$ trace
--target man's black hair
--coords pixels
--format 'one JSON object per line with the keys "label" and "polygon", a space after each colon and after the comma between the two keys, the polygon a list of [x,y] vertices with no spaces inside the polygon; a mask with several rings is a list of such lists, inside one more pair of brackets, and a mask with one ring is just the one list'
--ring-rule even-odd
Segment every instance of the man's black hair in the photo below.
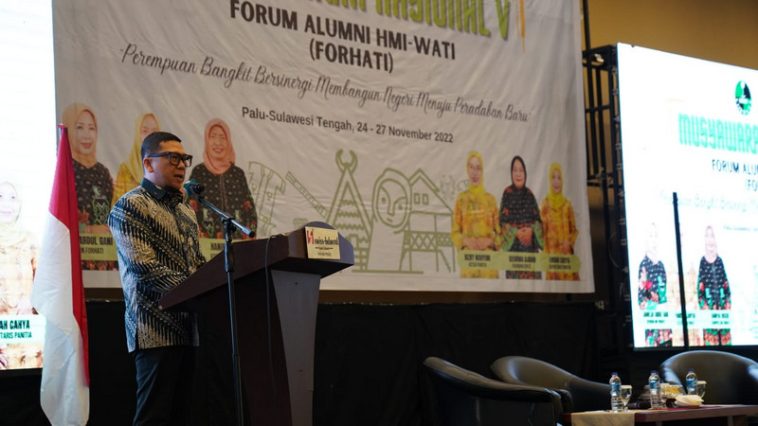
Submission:
{"label": "man's black hair", "polygon": [[144,138],[141,147],[141,158],[143,159],[149,154],[160,152],[160,144],[167,141],[176,141],[181,143],[181,139],[172,133],[159,131],[158,132],[154,132]]}

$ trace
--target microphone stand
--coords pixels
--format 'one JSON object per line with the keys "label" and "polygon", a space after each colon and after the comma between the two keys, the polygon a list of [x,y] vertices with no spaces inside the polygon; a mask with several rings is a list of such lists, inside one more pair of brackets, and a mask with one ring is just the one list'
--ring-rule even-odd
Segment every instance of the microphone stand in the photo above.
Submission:
{"label": "microphone stand", "polygon": [[224,227],[224,238],[225,242],[224,249],[225,268],[227,279],[229,315],[232,350],[233,366],[233,379],[235,391],[235,412],[238,426],[243,426],[244,420],[242,405],[242,391],[240,359],[238,349],[238,339],[235,291],[233,275],[234,269],[234,261],[232,239],[232,235],[236,228],[249,237],[254,237],[254,232],[239,222],[232,216],[217,207],[199,194],[195,194],[199,203],[215,213],[220,217]]}

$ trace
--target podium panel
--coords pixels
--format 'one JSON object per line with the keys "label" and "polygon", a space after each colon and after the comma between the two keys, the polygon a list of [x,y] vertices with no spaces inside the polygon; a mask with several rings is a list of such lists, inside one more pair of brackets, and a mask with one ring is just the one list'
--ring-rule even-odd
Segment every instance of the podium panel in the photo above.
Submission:
{"label": "podium panel", "polygon": [[310,426],[314,386],[313,378],[314,362],[314,348],[316,325],[315,321],[318,304],[318,291],[321,278],[316,275],[273,270],[272,274],[275,290],[283,339],[282,340],[286,363],[293,425]]}
{"label": "podium panel", "polygon": [[[279,235],[266,239],[233,243],[235,262],[234,276],[239,352],[246,424],[273,426],[312,426],[314,343],[320,279],[350,266],[355,262],[352,245],[339,235],[339,259],[308,259],[305,227],[284,235]],[[222,396],[208,395],[221,405],[233,412],[234,402],[230,324],[224,255],[220,253],[200,268],[182,284],[164,296],[160,302],[162,308],[192,311],[198,315],[203,372],[206,378],[218,375]],[[309,223],[307,227],[332,228],[325,223]]]}

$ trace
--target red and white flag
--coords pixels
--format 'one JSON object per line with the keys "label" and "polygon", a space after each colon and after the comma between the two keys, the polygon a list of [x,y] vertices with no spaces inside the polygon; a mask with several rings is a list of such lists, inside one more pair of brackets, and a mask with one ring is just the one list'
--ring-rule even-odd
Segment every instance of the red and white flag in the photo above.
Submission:
{"label": "red and white flag", "polygon": [[60,125],[61,135],[47,224],[43,238],[31,298],[36,311],[46,318],[46,328],[41,385],[41,406],[52,425],[85,425],[89,417],[89,384],[87,323],[80,257],[77,199],[75,189],[73,163],[66,128]]}

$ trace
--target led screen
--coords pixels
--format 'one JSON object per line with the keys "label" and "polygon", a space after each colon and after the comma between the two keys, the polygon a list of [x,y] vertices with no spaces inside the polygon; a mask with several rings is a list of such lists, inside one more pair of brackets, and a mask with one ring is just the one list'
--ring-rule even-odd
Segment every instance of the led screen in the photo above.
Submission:
{"label": "led screen", "polygon": [[673,194],[677,193],[684,297],[690,346],[758,345],[758,259],[754,245],[758,237],[758,113],[752,105],[751,90],[758,88],[758,71],[661,52],[635,46],[618,44],[618,56],[623,168],[631,299],[635,347],[684,346],[684,338],[676,245]]}
{"label": "led screen", "polygon": [[0,370],[32,369],[41,367],[44,335],[44,319],[31,308],[30,295],[44,226],[55,163],[56,138],[53,51],[51,4],[49,0],[5,0],[0,3],[0,56],[3,60],[0,70],[0,126],[3,130],[0,140]]}

